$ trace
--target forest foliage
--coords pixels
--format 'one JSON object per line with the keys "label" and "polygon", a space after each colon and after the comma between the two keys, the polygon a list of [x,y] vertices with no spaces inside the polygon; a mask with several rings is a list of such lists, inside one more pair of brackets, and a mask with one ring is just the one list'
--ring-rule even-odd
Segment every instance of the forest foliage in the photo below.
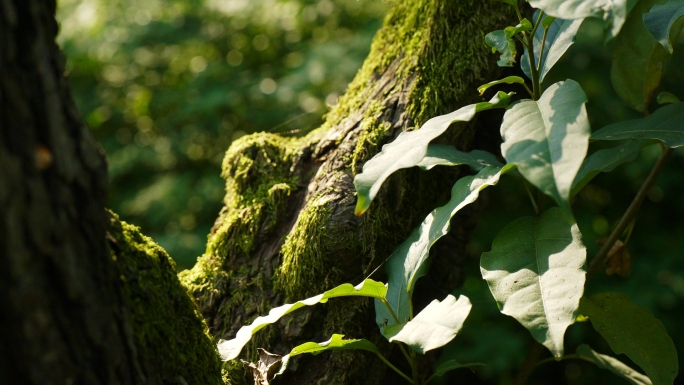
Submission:
{"label": "forest foliage", "polygon": [[[346,295],[374,297],[378,327],[389,342],[399,343],[414,372],[399,374],[411,383],[440,382],[450,370],[472,368],[483,381],[509,377],[520,366],[529,336],[545,346],[558,361],[565,358],[594,365],[550,361],[537,372],[559,371],[568,383],[615,382],[590,367],[604,369],[633,384],[672,384],[679,368],[676,347],[684,344],[684,333],[676,327],[684,296],[684,232],[677,214],[684,214],[684,203],[676,197],[683,186],[681,155],[671,149],[684,145],[683,58],[680,32],[684,23],[684,4],[679,0],[635,2],[530,0],[541,11],[515,25],[482,37],[500,66],[514,68],[509,76],[472,90],[493,98],[432,119],[419,129],[403,133],[364,166],[355,181],[358,193],[357,216],[369,209],[384,180],[396,170],[417,166],[425,170],[443,166],[465,166],[473,173],[454,184],[451,201],[435,209],[385,263],[388,285],[368,279],[356,286],[346,284],[309,299],[276,308],[240,331],[235,339],[218,344],[224,359],[235,359],[252,334],[294,310]],[[117,3],[65,3],[63,13],[74,19],[84,12],[83,4],[109,8],[112,16],[86,27],[91,37],[66,28],[62,36],[79,105],[107,151],[113,187],[112,204],[144,226],[181,261],[190,261],[219,208],[222,192],[216,168],[230,141],[250,131],[272,131],[294,136],[316,125],[326,103],[332,104],[363,57],[383,6],[379,2],[319,1],[205,3],[201,8],[178,2],[176,7],[137,7]],[[462,208],[478,199],[485,187],[494,186],[468,254],[472,256],[466,285],[414,314],[410,296],[417,281],[429,271],[429,248],[448,231],[451,218]],[[490,109],[503,109],[501,156],[477,150],[466,154],[448,146],[429,144],[457,121],[468,121]],[[300,344],[280,360],[279,373],[285,371],[289,357],[329,350],[362,349],[377,355],[393,370],[401,372],[367,340],[334,334],[329,341]],[[428,379],[417,377],[415,355],[443,347],[442,357]],[[184,32],[175,42],[159,43],[173,35],[164,31]],[[642,207],[628,208],[634,195],[645,201]],[[647,177],[655,163],[659,179]],[[606,260],[608,277],[597,275]],[[281,12],[263,11],[277,3]]]}

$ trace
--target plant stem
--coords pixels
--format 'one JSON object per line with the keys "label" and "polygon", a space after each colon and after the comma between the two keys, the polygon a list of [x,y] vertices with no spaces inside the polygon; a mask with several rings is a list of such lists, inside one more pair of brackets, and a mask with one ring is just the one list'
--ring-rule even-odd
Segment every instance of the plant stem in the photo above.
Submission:
{"label": "plant stem", "polygon": [[541,70],[542,63],[543,61],[543,57],[545,49],[545,44],[547,37],[548,32],[548,28],[545,28],[544,31],[542,39],[540,51],[539,56],[539,60],[537,68],[537,70],[538,74]]}
{"label": "plant stem", "polygon": [[539,72],[535,63],[534,46],[533,39],[534,41],[534,36],[540,24],[544,14],[541,11],[535,23],[535,25],[528,37],[525,46],[528,52],[528,56],[530,68],[533,90],[533,100],[538,100],[541,94],[540,84],[539,79]]}
{"label": "plant stem", "polygon": [[393,319],[393,320],[397,325],[400,324],[400,323],[396,315],[386,299],[384,298],[380,300],[385,306],[389,312]]}
{"label": "plant stem", "polygon": [[525,189],[529,197],[534,209],[536,214],[539,214],[539,208],[528,186],[526,181],[523,179],[522,181]]}
{"label": "plant stem", "polygon": [[[386,299],[382,299],[381,301],[385,306],[391,315],[394,321],[397,325],[400,324],[400,323],[396,315]],[[413,367],[413,361],[412,359],[406,351],[404,347],[401,343],[397,343],[402,353],[412,367]]]}
{"label": "plant stem", "polygon": [[406,379],[409,383],[414,384],[417,383],[409,377],[389,362],[383,355],[376,351],[376,355],[389,367],[405,379]]}
{"label": "plant stem", "polygon": [[527,381],[528,378],[535,368],[541,354],[543,352],[544,346],[535,340],[532,347],[530,349],[526,358],[520,370],[514,378],[510,385],[524,385]]}
{"label": "plant stem", "polygon": [[[594,363],[594,361],[576,354],[568,354],[561,358],[561,360],[567,360],[574,359],[581,360],[589,362]],[[539,366],[546,363],[554,361],[557,361],[552,357],[548,357],[548,358],[538,361],[535,366]]]}
{"label": "plant stem", "polygon": [[520,23],[523,19],[521,13],[517,4],[515,4],[514,7],[515,10]]}
{"label": "plant stem", "polygon": [[597,254],[592,260],[587,271],[587,280],[597,272],[600,267],[606,260],[609,252],[614,244],[622,235],[625,230],[636,216],[649,190],[653,185],[672,153],[673,149],[665,147],[660,157],[648,177],[642,185],[637,194],[609,237]]}
{"label": "plant stem", "polygon": [[416,352],[412,350],[410,355],[411,359],[411,363],[412,375],[414,383],[418,383],[420,379],[419,378],[419,374],[417,369],[416,360]]}
{"label": "plant stem", "polygon": [[397,343],[402,353],[410,365],[411,363],[412,365],[412,360],[411,358],[404,347],[402,343]]}

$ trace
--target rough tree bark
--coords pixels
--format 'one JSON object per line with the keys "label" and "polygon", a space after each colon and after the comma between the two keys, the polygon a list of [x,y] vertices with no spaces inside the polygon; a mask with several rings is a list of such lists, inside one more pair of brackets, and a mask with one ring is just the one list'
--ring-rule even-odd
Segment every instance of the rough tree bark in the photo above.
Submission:
{"label": "rough tree bark", "polygon": [[205,332],[206,327],[193,302],[176,277],[173,262],[166,253],[131,226],[123,224],[104,210],[107,187],[107,172],[104,157],[75,108],[64,74],[64,59],[55,42],[58,27],[54,18],[55,0],[0,0],[0,384],[24,385],[75,384],[220,384],[220,365],[213,341]]}
{"label": "rough tree bark", "polygon": [[[0,384],[209,384],[221,382],[215,349],[196,307],[180,282],[193,294],[215,337],[231,338],[242,324],[286,301],[304,298],[343,282],[358,282],[379,265],[438,202],[446,200],[451,185],[459,176],[459,169],[423,173],[412,170],[393,175],[365,217],[354,217],[353,176],[379,148],[403,130],[415,128],[429,118],[478,100],[474,88],[494,75],[493,59],[482,47],[481,36],[513,19],[503,4],[473,0],[396,0],[362,70],[321,128],[301,139],[262,134],[250,136],[234,144],[226,154],[223,173],[227,183],[226,204],[217,221],[204,254],[193,269],[182,273],[177,281],[170,258],[153,242],[103,209],[107,181],[105,160],[76,112],[64,76],[64,61],[54,41],[57,30],[54,0],[0,0]],[[304,310],[259,334],[244,356],[253,359],[256,346],[281,354],[305,340],[324,341],[332,332],[371,339],[391,354],[375,326],[371,302],[363,299],[339,299],[336,305]],[[351,352],[296,359],[281,384],[335,384],[394,383],[399,381],[365,353]],[[474,217],[465,214],[456,219],[450,236],[438,248],[430,279],[421,281],[415,296],[420,304],[453,290],[463,278],[459,266]],[[470,150],[485,126],[463,125],[441,140]],[[249,383],[239,363],[224,364],[225,383]]]}
{"label": "rough tree bark", "polygon": [[[360,218],[353,216],[355,199],[353,178],[365,161],[402,131],[415,128],[428,119],[479,100],[475,88],[496,76],[495,58],[484,49],[482,39],[486,33],[510,23],[514,18],[506,4],[477,0],[396,0],[374,42],[369,57],[346,93],[326,117],[325,125],[302,138],[286,138],[270,134],[253,134],[234,143],[228,151],[222,167],[227,186],[225,205],[210,235],[206,251],[193,269],[180,273],[180,279],[196,299],[214,337],[232,339],[240,327],[282,303],[306,298],[345,282],[358,283],[379,265],[437,203],[447,201],[451,186],[459,177],[459,169],[443,169],[430,172],[404,171],[390,178],[367,214]],[[242,354],[254,362],[257,348],[284,355],[295,345],[308,341],[326,341],[333,332],[352,338],[366,337],[403,361],[397,352],[392,352],[376,329],[371,300],[365,299],[337,299],[334,303],[300,310],[287,319],[258,333]],[[297,358],[279,384],[391,384],[403,381],[365,352],[343,352]],[[419,282],[415,298],[419,308],[432,299],[444,296],[462,283],[464,250],[475,218],[468,210],[453,221],[451,233],[438,245],[429,279]],[[459,126],[441,140],[468,151],[487,127],[481,123]],[[224,376],[230,384],[251,383],[239,361],[224,364]],[[383,279],[382,270],[372,278]]]}

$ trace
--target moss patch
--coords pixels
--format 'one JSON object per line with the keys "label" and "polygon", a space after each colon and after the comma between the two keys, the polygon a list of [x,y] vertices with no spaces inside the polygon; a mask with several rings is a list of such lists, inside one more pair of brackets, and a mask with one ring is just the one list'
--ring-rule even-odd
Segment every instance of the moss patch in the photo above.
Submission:
{"label": "moss patch", "polygon": [[226,195],[224,201],[225,205],[208,240],[206,252],[192,269],[181,272],[179,276],[182,282],[196,297],[201,304],[206,304],[211,301],[210,296],[224,296],[229,280],[236,272],[226,269],[232,260],[241,257],[248,257],[254,246],[255,236],[259,231],[266,232],[278,223],[278,211],[289,196],[297,187],[299,178],[293,176],[291,170],[294,160],[301,153],[298,149],[305,143],[304,139],[283,138],[277,135],[261,133],[246,136],[233,143],[224,158],[222,175],[226,180]]}
{"label": "moss patch", "polygon": [[118,268],[130,322],[135,338],[138,356],[150,381],[157,376],[161,376],[157,382],[183,383],[181,379],[190,385],[222,384],[220,360],[213,339],[209,334],[207,326],[194,302],[176,276],[175,264],[165,251],[151,239],[141,234],[139,228],[120,221],[117,215],[111,212],[110,242],[112,253],[112,257]]}

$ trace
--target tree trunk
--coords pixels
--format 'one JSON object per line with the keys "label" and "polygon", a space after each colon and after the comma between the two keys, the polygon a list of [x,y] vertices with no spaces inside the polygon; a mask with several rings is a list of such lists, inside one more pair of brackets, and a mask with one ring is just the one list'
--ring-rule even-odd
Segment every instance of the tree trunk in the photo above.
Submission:
{"label": "tree trunk", "polygon": [[[435,206],[448,200],[451,186],[460,177],[459,169],[449,168],[425,172],[409,170],[392,175],[365,216],[354,217],[355,196],[353,178],[367,160],[402,131],[413,129],[432,117],[480,100],[475,88],[494,77],[497,71],[494,55],[488,54],[482,40],[485,34],[515,19],[509,7],[501,3],[476,0],[396,0],[374,42],[369,57],[346,93],[328,114],[324,126],[302,138],[286,138],[270,134],[254,134],[235,142],[227,152],[222,168],[227,185],[225,204],[210,235],[206,251],[193,269],[180,273],[181,282],[193,293],[214,337],[232,339],[240,327],[277,305],[313,296],[344,282],[357,284],[381,264]],[[278,324],[257,333],[242,355],[254,362],[257,347],[283,355],[296,345],[308,341],[324,342],[333,333],[345,334],[349,338],[369,338],[386,353],[397,357],[378,332],[370,299],[335,299],[330,304],[299,310]],[[402,381],[366,352],[339,352],[296,358],[279,384],[392,384]],[[418,309],[434,298],[442,298],[462,283],[464,251],[474,223],[474,211],[466,211],[453,220],[451,233],[436,246],[430,278],[419,282],[414,299]],[[464,150],[472,149],[479,135],[487,132],[488,124],[480,123],[457,126],[440,140]],[[224,367],[229,384],[250,383],[240,363],[229,362]],[[382,270],[372,278],[384,280]]]}
{"label": "tree trunk", "polygon": [[75,108],[64,74],[64,59],[55,42],[57,31],[54,0],[0,0],[0,384],[89,384],[216,384],[220,382],[220,369],[216,350],[196,307],[177,279],[172,261],[163,251],[132,228],[109,216],[104,209],[107,186],[107,170],[103,155]]}

